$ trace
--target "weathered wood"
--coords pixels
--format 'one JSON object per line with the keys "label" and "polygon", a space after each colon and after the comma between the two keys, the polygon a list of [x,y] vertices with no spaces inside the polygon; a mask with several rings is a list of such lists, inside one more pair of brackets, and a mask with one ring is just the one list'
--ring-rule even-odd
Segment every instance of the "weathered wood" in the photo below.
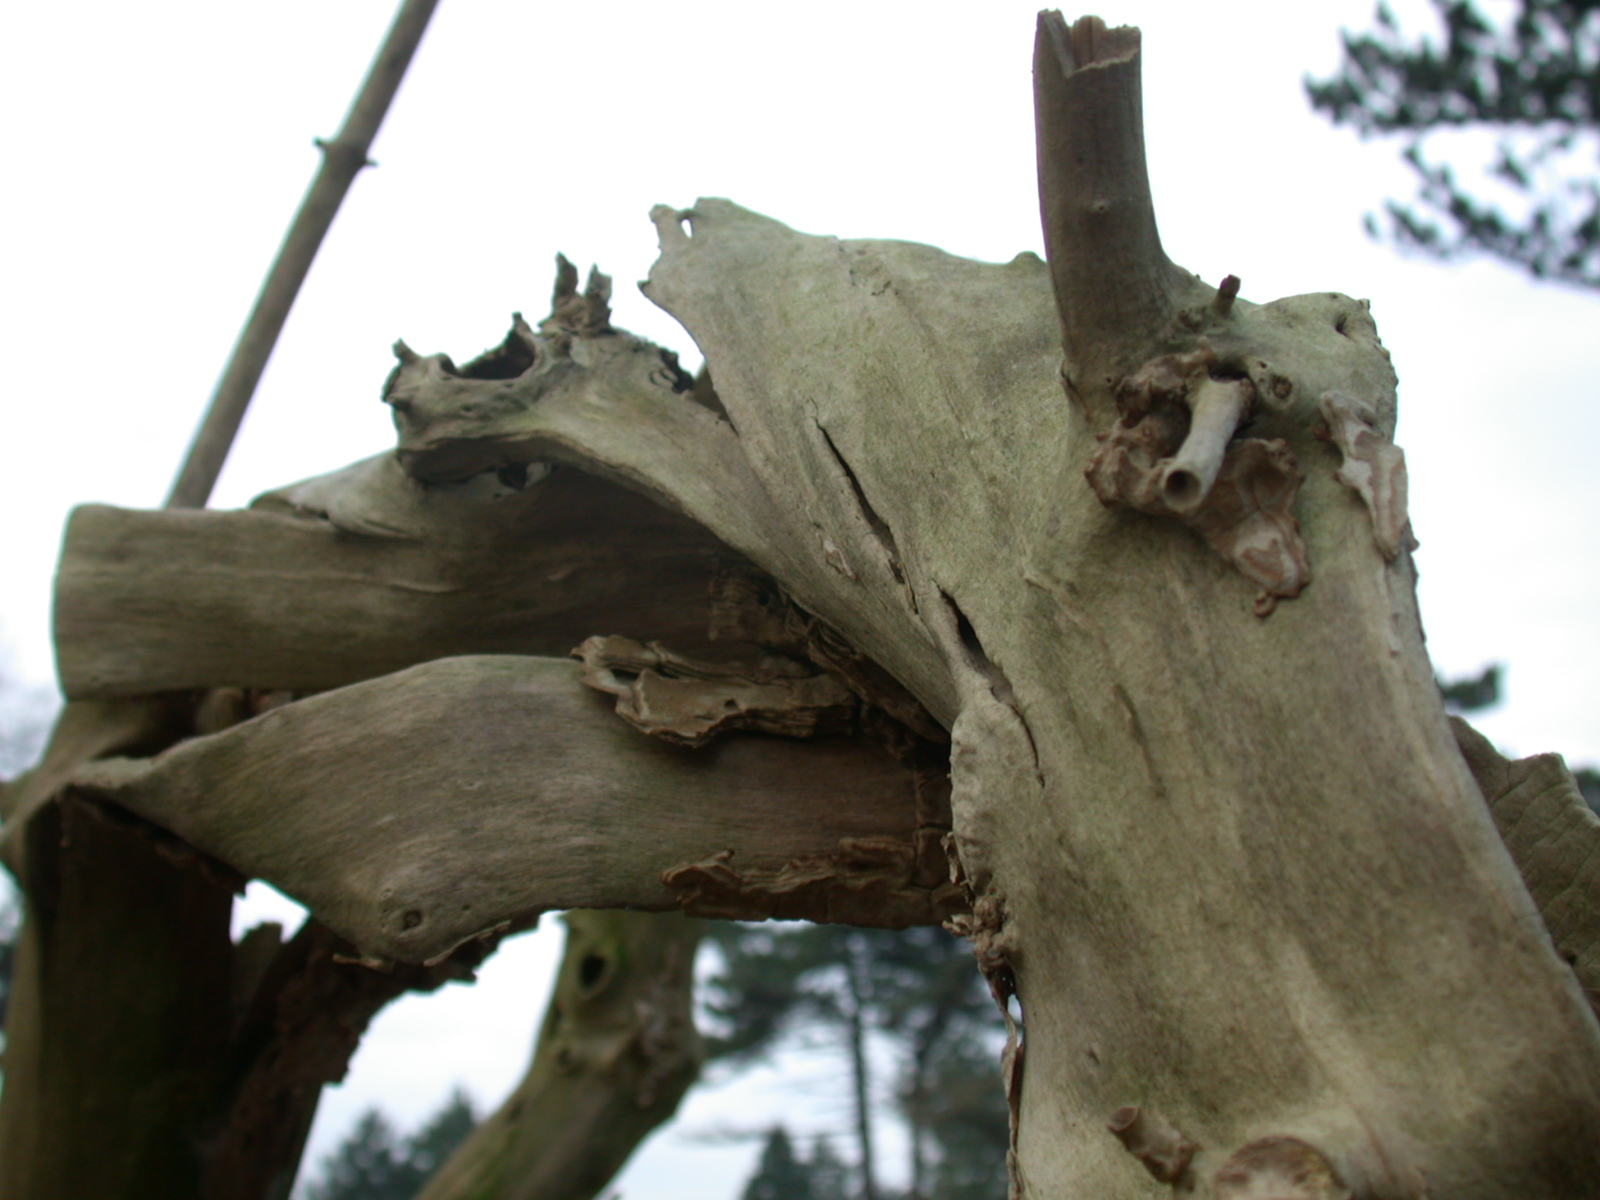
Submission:
{"label": "weathered wood", "polygon": [[1452,718],[1451,724],[1468,765],[1483,792],[1505,844],[1526,883],[1560,957],[1569,964],[1590,1005],[1600,1013],[1600,819],[1585,801],[1575,779],[1559,755],[1545,754],[1509,761],[1463,719]]}
{"label": "weathered wood", "polygon": [[687,651],[714,655],[728,651],[708,644],[712,581],[737,558],[699,527],[630,492],[573,469],[511,473],[513,480],[533,479],[520,490],[487,478],[478,488],[508,494],[488,501],[416,485],[385,454],[335,474],[266,495],[250,511],[134,511],[91,505],[76,510],[68,526],[56,585],[55,634],[61,688],[71,698],[117,696],[217,686],[319,690],[367,679],[438,657],[474,653],[565,654],[593,633],[662,640]]}
{"label": "weathered wood", "polygon": [[[955,840],[978,906],[972,929],[998,990],[1019,989],[1027,1014],[1026,1057],[1012,1055],[1019,1172],[1064,1193],[1139,1195],[1149,1176],[1104,1126],[1111,1114],[1136,1104],[1202,1147],[1187,1170],[1243,1188],[1281,1166],[1268,1149],[1303,1146],[1351,1186],[1402,1193],[1425,1174],[1438,1194],[1588,1196],[1578,1179],[1600,1176],[1600,1031],[1575,992],[1455,750],[1422,645],[1397,485],[1366,497],[1322,411],[1329,394],[1355,399],[1370,437],[1388,444],[1396,417],[1393,373],[1364,304],[1328,293],[1257,305],[1204,291],[1118,360],[1126,372],[1058,385],[1059,325],[1046,266],[1025,256],[1005,267],[967,262],[922,246],[807,237],[721,200],[655,213],[663,249],[647,290],[695,335],[729,419],[718,454],[658,470],[661,421],[699,422],[693,400],[625,392],[600,370],[531,367],[509,387],[403,365],[402,460],[424,479],[499,452],[544,453],[560,426],[564,455],[586,456],[717,530],[820,618],[871,654],[952,730]],[[1152,439],[1152,476],[1164,486],[1173,460],[1222,481],[1206,497],[1136,513],[1113,490],[1108,508],[1083,480],[1103,433],[1171,412],[1171,444]],[[1219,381],[1250,397],[1248,436],[1206,438],[1182,459],[1191,413]],[[1493,1105],[1498,1140],[1483,1145],[1477,1116]],[[771,507],[747,521],[752,476]],[[1114,163],[1143,150],[1105,146]]]}
{"label": "weathered wood", "polygon": [[27,915],[20,932],[6,1031],[5,1088],[0,1094],[0,1195],[10,1200],[86,1196],[149,1200],[200,1200],[201,1140],[206,1132],[218,1064],[226,1053],[231,1023],[230,890],[191,867],[174,864],[143,833],[100,819],[87,805],[46,805],[26,824]]}
{"label": "weathered wood", "polygon": [[898,927],[939,921],[960,907],[938,842],[949,822],[940,779],[902,767],[872,743],[839,737],[803,742],[735,734],[699,751],[673,747],[645,737],[615,718],[609,698],[584,686],[570,661],[499,656],[443,660],[285,705],[222,733],[188,740],[152,761],[111,759],[87,765],[72,781],[71,794],[124,806],[254,878],[271,882],[375,960],[433,961],[465,941],[544,910],[578,907],[665,910],[756,919],[774,915]]}
{"label": "weathered wood", "polygon": [[700,924],[679,915],[580,911],[566,913],[567,942],[530,1067],[515,1089],[424,1187],[415,1200],[587,1200],[598,1195],[646,1136],[675,1113],[681,1096],[699,1076],[700,1044],[693,1023],[693,965]]}

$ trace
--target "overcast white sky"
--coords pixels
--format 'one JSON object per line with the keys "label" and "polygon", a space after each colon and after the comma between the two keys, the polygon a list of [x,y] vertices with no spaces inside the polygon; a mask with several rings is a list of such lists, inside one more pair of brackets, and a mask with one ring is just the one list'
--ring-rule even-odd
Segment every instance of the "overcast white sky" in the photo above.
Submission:
{"label": "overcast white sky", "polygon": [[[444,0],[373,153],[382,166],[358,179],[286,330],[214,501],[220,507],[376,452],[393,439],[379,391],[394,338],[464,358],[500,340],[513,309],[543,313],[557,250],[616,275],[616,322],[695,357],[690,339],[632,288],[655,256],[648,207],[722,194],[811,232],[908,238],[992,260],[1039,248],[1030,107],[1031,4],[812,0],[804,5],[616,0],[603,5]],[[51,567],[65,513],[85,500],[157,507],[271,255],[316,164],[311,138],[333,134],[394,10],[393,0],[86,0],[68,4],[10,4],[0,16],[0,114],[9,164],[0,227],[0,340],[4,353],[0,628],[26,678],[49,678],[48,611]],[[1162,234],[1171,257],[1213,281],[1235,272],[1251,300],[1330,288],[1368,298],[1402,377],[1400,441],[1409,454],[1424,615],[1436,664],[1448,675],[1506,661],[1506,704],[1479,724],[1507,750],[1600,762],[1600,509],[1590,501],[1600,415],[1594,329],[1600,298],[1531,283],[1492,263],[1450,269],[1403,259],[1361,235],[1361,212],[1411,187],[1393,149],[1332,130],[1306,109],[1299,78],[1336,64],[1338,26],[1369,24],[1371,0],[1220,2],[1117,0],[1098,12],[1144,28],[1147,138]],[[319,1153],[373,1100],[408,1124],[433,1108],[456,1079],[489,1105],[521,1071],[555,941],[543,931],[502,952],[476,987],[400,1003],[384,1016],[346,1085],[329,1093],[313,1139]],[[756,1148],[707,1146],[669,1131],[647,1146],[621,1183],[628,1200],[732,1197]],[[795,1092],[773,1078],[693,1100],[685,1125],[754,1124],[780,1113],[814,1125],[843,1115],[822,1081],[833,1069],[810,1057],[811,1081]]]}

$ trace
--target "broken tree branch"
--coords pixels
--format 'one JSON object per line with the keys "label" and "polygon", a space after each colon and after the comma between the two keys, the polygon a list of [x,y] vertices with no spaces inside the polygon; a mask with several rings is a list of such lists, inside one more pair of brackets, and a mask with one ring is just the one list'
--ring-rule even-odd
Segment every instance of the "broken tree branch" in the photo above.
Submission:
{"label": "broken tree branch", "polygon": [[1197,281],[1166,258],[1157,230],[1145,157],[1140,72],[1140,31],[1132,27],[1108,28],[1099,17],[1084,17],[1069,25],[1052,9],[1039,14],[1034,59],[1038,175],[1044,234],[1061,320],[1068,375],[1076,381],[1092,375],[1104,382],[1136,365],[1126,357],[1130,349],[1147,346],[1181,304],[1194,301]]}
{"label": "broken tree branch", "polygon": [[68,526],[56,588],[55,623],[58,672],[69,698],[135,695],[204,687],[282,688],[303,691],[338,687],[440,657],[476,653],[564,654],[596,631],[662,640],[696,654],[709,654],[711,583],[736,557],[702,528],[644,499],[587,474],[566,469],[485,502],[417,485],[400,470],[391,453],[261,498],[253,510],[144,512],[89,505],[76,510]]}
{"label": "broken tree branch", "polygon": [[168,508],[204,508],[209,498],[258,383],[301,286],[355,176],[369,163],[367,154],[437,5],[437,0],[404,0],[341,128],[333,141],[317,140],[324,159],[283,242],[227,364],[166,501]]}
{"label": "broken tree branch", "polygon": [[614,717],[609,698],[584,686],[569,660],[495,656],[446,659],[286,705],[218,734],[190,739],[152,761],[106,759],[83,767],[70,793],[125,807],[293,897],[373,960],[435,961],[467,940],[550,908],[623,908],[757,919],[777,916],[894,927],[939,921],[959,907],[938,842],[949,822],[944,793],[867,741],[832,737],[803,743],[735,734],[697,752],[649,740]]}
{"label": "broken tree branch", "polygon": [[1571,967],[1588,1003],[1600,1014],[1600,820],[1584,800],[1575,779],[1559,755],[1543,754],[1513,761],[1503,758],[1490,742],[1459,717],[1451,717],[1451,726],[1467,763],[1484,794],[1497,827],[1530,892],[1560,957]]}

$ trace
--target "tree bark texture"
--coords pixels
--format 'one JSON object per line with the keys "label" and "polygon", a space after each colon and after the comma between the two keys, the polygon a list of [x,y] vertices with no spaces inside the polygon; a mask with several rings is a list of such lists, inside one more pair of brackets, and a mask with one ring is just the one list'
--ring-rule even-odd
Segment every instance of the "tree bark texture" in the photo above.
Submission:
{"label": "tree bark texture", "polygon": [[603,1189],[650,1132],[673,1115],[684,1093],[698,1077],[701,1054],[693,1022],[693,967],[699,924],[676,913],[651,914],[576,910],[566,913],[566,947],[529,1069],[513,1092],[431,1179],[416,1200],[589,1200]]}
{"label": "tree bark texture", "polygon": [[[405,348],[386,389],[401,439],[392,463],[314,485],[321,496],[398,496],[397,470],[420,497],[523,477],[531,510],[567,464],[654,501],[747,561],[742,588],[779,597],[711,611],[742,645],[719,664],[597,627],[578,675],[538,658],[461,658],[301,700],[152,760],[109,760],[73,775],[68,792],[136,810],[242,871],[274,878],[376,956],[425,959],[498,918],[572,893],[562,854],[585,864],[585,903],[686,904],[692,911],[890,922],[957,915],[1000,1002],[1019,1001],[1025,1022],[1006,1053],[1016,1196],[1187,1196],[1216,1200],[1561,1200],[1600,1197],[1600,1031],[1573,968],[1591,969],[1593,902],[1567,902],[1563,878],[1583,888],[1591,827],[1545,801],[1541,769],[1458,748],[1422,645],[1392,369],[1364,303],[1331,292],[1251,304],[1231,276],[1212,288],[1168,262],[1155,235],[1138,125],[1138,32],[1044,14],[1036,55],[1041,195],[1050,262],[972,263],[920,245],[810,237],[720,199],[654,212],[662,249],[645,290],[691,332],[709,371],[691,384],[664,351],[611,328],[600,276],[581,294],[564,271],[551,317],[465,367]],[[733,781],[757,761],[839,763],[840,742],[708,741],[721,727],[831,729],[824,674],[841,686],[848,729],[888,747],[890,771],[861,758],[784,819]],[[934,792],[915,778],[946,739],[958,899],[933,885]],[[88,694],[133,695],[156,658],[118,634],[119,681],[95,681],[97,622],[73,626]],[[804,914],[780,906],[798,872],[821,899]],[[867,844],[893,882],[857,886]],[[615,718],[584,702],[575,679],[615,696]],[[817,861],[849,810],[851,852]],[[338,503],[325,499],[294,518],[338,523]],[[813,786],[784,764],[761,787]],[[85,524],[81,563],[110,564]],[[473,897],[471,915],[449,910],[451,880]],[[899,770],[898,802],[865,801]],[[906,889],[920,890],[920,918],[897,915]],[[625,760],[661,784],[618,783]],[[346,803],[311,784],[337,774]],[[717,849],[680,873],[677,854]]]}

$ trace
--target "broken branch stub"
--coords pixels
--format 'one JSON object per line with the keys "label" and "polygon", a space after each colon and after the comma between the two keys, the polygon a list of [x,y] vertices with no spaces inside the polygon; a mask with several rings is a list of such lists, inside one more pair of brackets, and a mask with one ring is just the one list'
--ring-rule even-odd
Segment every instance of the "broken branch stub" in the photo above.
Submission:
{"label": "broken branch stub", "polygon": [[1211,291],[1165,257],[1157,229],[1144,153],[1139,29],[1131,27],[1108,28],[1099,17],[1083,17],[1069,26],[1058,11],[1039,13],[1034,61],[1038,177],[1043,230],[1060,319],[1067,375],[1079,385],[1128,372],[1137,361],[1129,356],[1148,346],[1180,306],[1203,298]]}
{"label": "broken branch stub", "polygon": [[[123,806],[298,900],[374,961],[429,962],[471,939],[546,910],[571,907],[701,911],[700,897],[719,915],[783,915],[896,927],[939,921],[960,907],[942,879],[918,868],[922,843],[948,829],[948,810],[929,812],[923,780],[875,746],[859,739],[821,738],[806,743],[734,734],[695,752],[663,744],[621,724],[568,660],[496,656],[447,659],[284,705],[221,733],[189,740],[151,761],[110,759],[84,766],[72,780],[71,794]],[[675,873],[731,855],[737,886],[691,887]],[[902,868],[885,874],[885,855]]]}

